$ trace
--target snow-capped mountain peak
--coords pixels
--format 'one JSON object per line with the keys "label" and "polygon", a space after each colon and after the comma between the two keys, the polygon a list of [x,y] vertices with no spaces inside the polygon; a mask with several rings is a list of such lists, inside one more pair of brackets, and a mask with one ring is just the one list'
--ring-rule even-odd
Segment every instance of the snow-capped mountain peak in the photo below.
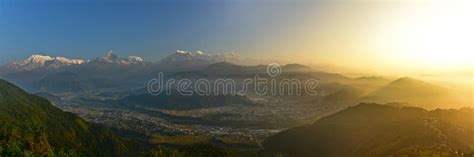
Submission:
{"label": "snow-capped mountain peak", "polygon": [[54,58],[49,56],[40,55],[36,54],[32,55],[23,61],[17,64],[29,64],[33,63],[38,64],[44,64],[44,63],[49,61],[54,60]]}
{"label": "snow-capped mountain peak", "polygon": [[144,59],[140,57],[134,56],[129,56],[125,58],[121,58],[117,55],[112,52],[114,51],[109,51],[104,57],[98,58],[94,61],[110,63],[123,64],[138,64],[144,62]]}
{"label": "snow-capped mountain peak", "polygon": [[107,55],[102,58],[112,61],[116,61],[115,60],[119,59],[118,55],[114,54],[112,50],[110,51],[106,54]]}
{"label": "snow-capped mountain peak", "polygon": [[128,56],[125,60],[128,62],[144,62],[144,59],[140,57],[136,56]]}
{"label": "snow-capped mountain peak", "polygon": [[198,51],[200,50],[196,51],[196,54],[200,55],[204,55],[204,52],[202,51]]}
{"label": "snow-capped mountain peak", "polygon": [[209,54],[199,50],[194,52],[182,50],[176,50],[176,52],[164,58],[160,61],[160,63],[165,64],[196,64],[205,65],[212,64],[214,63],[227,61],[228,62],[237,62],[240,60],[240,56],[238,54],[234,53],[223,53]]}
{"label": "snow-capped mountain peak", "polygon": [[57,64],[72,65],[83,64],[84,62],[84,60],[80,59],[72,59],[64,57],[53,57],[44,55],[40,55],[36,54],[35,55],[31,55],[31,56],[24,60],[19,62],[15,62],[14,64],[23,66],[32,65],[39,66],[43,66],[51,64]]}
{"label": "snow-capped mountain peak", "polygon": [[104,57],[97,58],[98,61],[111,63],[116,62],[119,58],[116,54],[115,55],[111,49]]}
{"label": "snow-capped mountain peak", "polygon": [[184,55],[191,54],[191,52],[182,50],[176,50],[176,54],[180,54]]}
{"label": "snow-capped mountain peak", "polygon": [[46,67],[50,69],[57,69],[68,66],[84,64],[85,62],[84,60],[80,59],[72,59],[64,57],[55,57],[44,55],[34,54],[21,61],[11,63],[1,67],[3,72],[8,71],[24,71],[33,70]]}
{"label": "snow-capped mountain peak", "polygon": [[66,64],[72,65],[77,64],[81,64],[85,63],[85,61],[81,59],[72,59],[64,57],[55,57],[55,60],[61,63]]}
{"label": "snow-capped mountain peak", "polygon": [[210,55],[202,51],[198,50],[194,52],[182,50],[176,50],[176,51],[175,55],[186,56],[193,56],[191,57],[200,56],[208,56]]}

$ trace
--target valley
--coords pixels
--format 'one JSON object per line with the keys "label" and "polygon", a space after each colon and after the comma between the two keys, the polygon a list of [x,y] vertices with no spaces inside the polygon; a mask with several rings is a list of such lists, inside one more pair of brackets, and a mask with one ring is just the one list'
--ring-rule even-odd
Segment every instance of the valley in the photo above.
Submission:
{"label": "valley", "polygon": [[[177,52],[173,55],[186,55],[184,61],[173,56],[167,57],[174,59],[152,63],[133,57],[120,58],[112,53],[90,62],[80,62],[76,65],[72,64],[49,66],[49,60],[41,61],[28,59],[22,62],[33,67],[15,72],[19,67],[8,70],[4,77],[48,100],[56,107],[64,111],[72,113],[91,123],[104,126],[124,139],[137,142],[147,147],[163,145],[184,145],[207,144],[220,148],[233,150],[239,153],[257,152],[268,153],[268,141],[293,128],[307,126],[363,103],[372,102],[394,107],[413,106],[427,109],[468,107],[470,102],[460,98],[456,90],[408,77],[394,79],[379,77],[364,77],[352,78],[339,74],[314,70],[303,65],[293,64],[283,65],[281,74],[274,78],[269,76],[265,66],[240,65],[227,62],[220,62],[214,58],[207,60],[202,56],[193,58],[197,54]],[[164,81],[174,79],[205,79],[212,83],[221,78],[234,80],[242,88],[244,80],[257,75],[263,78],[278,81],[288,79],[297,79],[301,82],[315,78],[317,82],[317,95],[273,95],[269,93],[263,95],[251,90],[243,95],[236,94],[188,95],[181,94],[174,85],[172,91],[154,95],[147,91],[147,79],[153,79],[159,71],[164,73]],[[172,65],[186,64],[188,66],[194,64],[194,60],[199,60],[198,65],[173,71]],[[39,70],[45,76],[25,79],[25,76],[36,74]],[[255,89],[257,85],[251,84],[247,89]],[[17,64],[2,66],[8,69]],[[29,86],[39,82],[40,86]],[[160,66],[167,67],[170,69],[156,68]],[[293,90],[289,85],[285,90]],[[42,57],[49,59],[56,57]],[[124,70],[131,73],[123,73]],[[38,64],[33,66],[34,61]]]}

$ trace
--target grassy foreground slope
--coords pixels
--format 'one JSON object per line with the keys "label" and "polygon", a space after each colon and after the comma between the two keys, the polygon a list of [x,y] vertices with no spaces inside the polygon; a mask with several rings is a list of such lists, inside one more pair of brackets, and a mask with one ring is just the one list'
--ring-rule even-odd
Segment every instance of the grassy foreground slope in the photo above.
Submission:
{"label": "grassy foreground slope", "polygon": [[0,79],[0,156],[15,156],[38,155],[55,155],[68,154],[71,156],[77,155],[84,156],[122,156],[128,151],[124,143],[110,131],[106,129],[89,123],[71,113],[64,112],[53,106],[45,99],[28,93],[8,82]]}

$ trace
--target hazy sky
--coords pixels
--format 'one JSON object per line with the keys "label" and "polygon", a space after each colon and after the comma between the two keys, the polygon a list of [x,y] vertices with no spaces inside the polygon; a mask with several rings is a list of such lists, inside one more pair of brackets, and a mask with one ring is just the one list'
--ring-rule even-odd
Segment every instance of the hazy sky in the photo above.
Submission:
{"label": "hazy sky", "polygon": [[472,59],[474,50],[472,46],[474,10],[469,0],[448,1],[410,0],[83,0],[79,1],[67,0],[0,0],[0,64],[24,58],[33,53],[83,58],[88,59],[104,55],[109,49],[121,55],[140,55],[150,60],[155,60],[178,49],[191,50],[202,50],[208,52],[237,52],[244,56],[272,58],[283,58],[306,63],[327,63],[369,69],[417,70],[434,69],[472,69]]}

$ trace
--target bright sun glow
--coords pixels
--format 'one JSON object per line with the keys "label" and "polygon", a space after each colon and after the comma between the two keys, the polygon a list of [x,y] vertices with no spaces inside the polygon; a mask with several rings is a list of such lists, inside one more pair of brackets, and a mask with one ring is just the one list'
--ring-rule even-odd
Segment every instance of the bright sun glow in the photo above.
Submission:
{"label": "bright sun glow", "polygon": [[405,63],[415,64],[419,66],[429,66],[433,68],[446,69],[458,68],[469,69],[473,69],[474,47],[474,11],[472,8],[474,2],[469,0],[465,1],[433,1],[427,4],[423,2],[422,7],[411,8],[401,11],[402,17],[398,13],[396,20],[388,26],[389,28],[384,30],[383,39],[381,44],[385,50],[391,50],[392,56]]}

